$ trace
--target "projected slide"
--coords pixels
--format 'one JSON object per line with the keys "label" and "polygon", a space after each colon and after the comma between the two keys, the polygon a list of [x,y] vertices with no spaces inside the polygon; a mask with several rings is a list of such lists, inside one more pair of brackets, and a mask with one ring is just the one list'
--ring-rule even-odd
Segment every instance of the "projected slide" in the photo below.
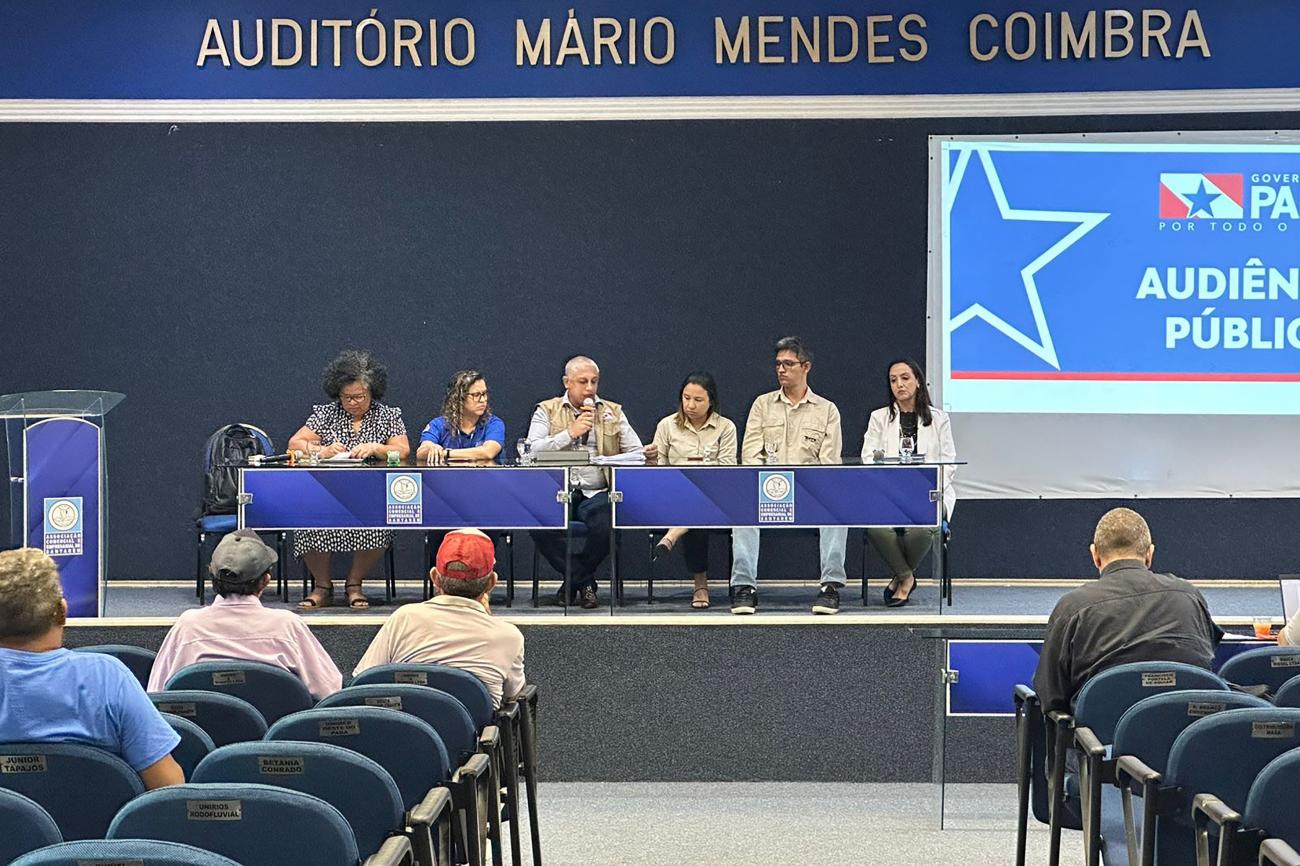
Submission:
{"label": "projected slide", "polygon": [[1068,142],[959,140],[940,142],[937,261],[942,326],[942,401],[956,412],[1053,413],[1300,414],[1300,145],[1096,143],[1082,137]]}

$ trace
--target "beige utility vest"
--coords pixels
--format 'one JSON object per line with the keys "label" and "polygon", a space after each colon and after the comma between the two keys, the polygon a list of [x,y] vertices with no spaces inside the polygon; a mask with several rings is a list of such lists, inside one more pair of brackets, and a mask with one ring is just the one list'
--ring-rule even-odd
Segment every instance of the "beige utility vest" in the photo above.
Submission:
{"label": "beige utility vest", "polygon": [[[604,457],[621,453],[620,423],[622,418],[622,408],[620,404],[603,399],[595,408],[595,419],[592,430],[597,454]],[[549,419],[549,435],[555,435],[569,426],[574,420],[576,416],[573,408],[564,402],[564,397],[554,397],[538,404]]]}

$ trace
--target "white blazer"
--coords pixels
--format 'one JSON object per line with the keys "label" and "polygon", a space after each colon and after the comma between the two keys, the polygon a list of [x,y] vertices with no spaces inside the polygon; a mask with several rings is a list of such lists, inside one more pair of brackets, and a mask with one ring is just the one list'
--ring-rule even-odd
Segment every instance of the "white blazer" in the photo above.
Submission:
{"label": "white blazer", "polygon": [[[861,461],[865,464],[871,464],[875,450],[883,451],[886,457],[895,457],[899,456],[900,422],[901,418],[895,403],[894,419],[889,418],[890,407],[882,407],[871,413],[863,442]],[[931,407],[931,425],[918,424],[916,453],[930,460],[945,462],[957,460],[949,416],[944,411]],[[943,467],[944,479],[944,504],[947,517],[951,517],[955,506],[956,494],[953,484],[955,466]]]}

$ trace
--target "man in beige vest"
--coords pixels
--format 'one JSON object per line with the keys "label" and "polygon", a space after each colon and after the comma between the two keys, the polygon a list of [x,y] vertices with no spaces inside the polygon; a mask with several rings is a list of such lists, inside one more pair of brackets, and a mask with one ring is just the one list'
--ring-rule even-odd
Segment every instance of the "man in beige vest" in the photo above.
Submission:
{"label": "man in beige vest", "polygon": [[[596,457],[643,450],[643,445],[619,405],[598,396],[599,368],[593,360],[584,356],[577,356],[567,361],[563,381],[566,394],[540,402],[532,417],[527,438],[534,452],[558,450],[588,450]],[[571,467],[572,500],[570,504],[570,518],[586,524],[587,534],[581,552],[572,558],[571,591],[575,597],[566,601],[579,603],[585,610],[599,607],[595,573],[608,555],[611,514],[608,496],[608,478],[605,470],[595,465]],[[539,550],[557,572],[565,573],[566,547],[564,533],[555,531],[532,531],[532,537]],[[565,604],[562,586],[554,603]],[[648,460],[652,458],[653,445],[644,448]]]}

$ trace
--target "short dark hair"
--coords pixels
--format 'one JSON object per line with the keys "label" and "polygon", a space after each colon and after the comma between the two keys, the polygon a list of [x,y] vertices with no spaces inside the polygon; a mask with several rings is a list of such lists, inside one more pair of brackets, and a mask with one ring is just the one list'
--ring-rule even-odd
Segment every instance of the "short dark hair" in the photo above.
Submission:
{"label": "short dark hair", "polygon": [[238,596],[249,596],[254,594],[262,580],[272,572],[269,567],[266,571],[249,580],[245,580],[238,574],[232,571],[223,569],[211,575],[211,581],[214,591],[223,597]]}
{"label": "short dark hair", "polygon": [[800,337],[796,336],[787,336],[776,341],[774,349],[774,355],[778,354],[784,351],[792,352],[800,362],[811,363],[813,360],[813,354],[805,345]]}
{"label": "short dark hair", "polygon": [[360,382],[368,388],[371,398],[375,400],[382,400],[387,386],[387,368],[367,350],[355,349],[347,349],[339,353],[327,366],[323,372],[322,383],[323,390],[330,399],[338,401],[343,388],[354,382]]}
{"label": "short dark hair", "polygon": [[719,405],[716,382],[712,374],[706,371],[698,370],[687,374],[678,390],[678,403],[676,415],[676,423],[680,426],[685,426],[685,418],[681,408],[681,395],[687,385],[694,384],[705,390],[709,400],[709,411],[721,415]]}

